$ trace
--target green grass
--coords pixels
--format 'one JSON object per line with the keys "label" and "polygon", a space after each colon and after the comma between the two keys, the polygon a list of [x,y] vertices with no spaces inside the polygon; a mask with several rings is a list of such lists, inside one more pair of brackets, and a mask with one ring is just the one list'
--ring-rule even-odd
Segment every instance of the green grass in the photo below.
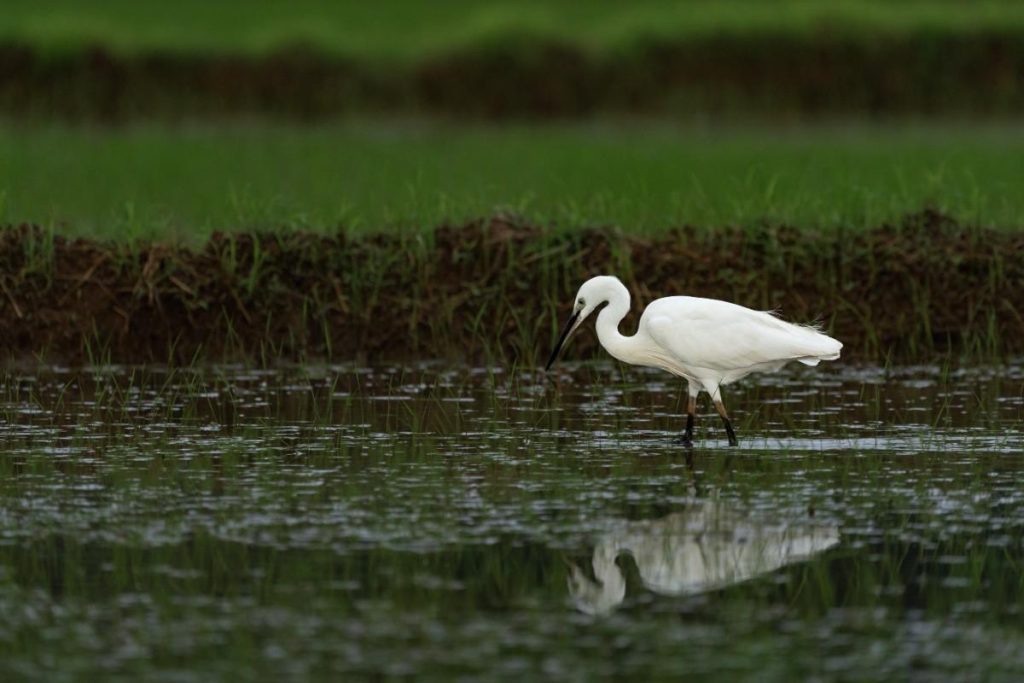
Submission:
{"label": "green grass", "polygon": [[330,52],[377,59],[407,59],[458,46],[490,41],[502,36],[525,34],[571,40],[594,49],[614,49],[641,37],[666,36],[682,39],[719,32],[805,32],[826,25],[831,32],[855,31],[869,37],[881,31],[1014,29],[1024,26],[1024,6],[1009,2],[887,2],[864,0],[841,0],[837,2],[762,1],[712,2],[705,0],[684,3],[656,0],[628,4],[603,0],[585,3],[540,0],[485,2],[470,0],[429,3],[403,1],[368,4],[307,0],[285,3],[270,0],[214,2],[190,0],[168,3],[111,0],[87,3],[76,0],[6,0],[0,19],[0,40],[27,42],[55,52],[99,43],[122,52],[158,50],[261,53],[289,43],[307,43]]}
{"label": "green grass", "polygon": [[782,221],[802,227],[869,227],[930,205],[971,223],[1020,228],[1024,197],[1018,190],[1024,182],[1024,128],[931,126],[776,128],[675,128],[663,125],[625,125],[482,127],[352,123],[309,128],[264,124],[170,127],[142,126],[119,129],[49,126],[0,126],[0,220],[10,223],[29,221],[55,227],[60,233],[123,239],[148,238],[199,240],[214,230],[297,228],[330,231],[422,230],[506,210],[563,230],[590,225],[616,225],[630,232],[651,233],[680,223],[708,227]]}

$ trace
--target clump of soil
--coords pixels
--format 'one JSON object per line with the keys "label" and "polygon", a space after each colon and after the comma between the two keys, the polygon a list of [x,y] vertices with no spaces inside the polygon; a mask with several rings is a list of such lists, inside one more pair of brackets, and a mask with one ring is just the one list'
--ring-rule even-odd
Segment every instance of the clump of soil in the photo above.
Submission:
{"label": "clump of soil", "polygon": [[[265,360],[321,357],[367,361],[448,357],[528,363],[543,359],[578,286],[591,274],[617,273],[633,293],[635,312],[658,296],[681,293],[726,299],[755,308],[777,309],[790,321],[819,321],[846,344],[845,357],[877,358],[887,353],[924,357],[952,349],[986,353],[1024,352],[1024,233],[968,227],[930,210],[872,230],[813,231],[784,226],[708,231],[685,226],[648,239],[603,229],[561,234],[503,216],[437,229],[427,240],[385,234],[356,239],[303,233],[265,234],[216,234],[199,250],[161,244],[126,245],[66,238],[26,225],[0,230],[0,346],[10,358],[58,361],[177,362],[247,358]],[[573,352],[582,355],[595,348],[594,335],[580,334]]]}

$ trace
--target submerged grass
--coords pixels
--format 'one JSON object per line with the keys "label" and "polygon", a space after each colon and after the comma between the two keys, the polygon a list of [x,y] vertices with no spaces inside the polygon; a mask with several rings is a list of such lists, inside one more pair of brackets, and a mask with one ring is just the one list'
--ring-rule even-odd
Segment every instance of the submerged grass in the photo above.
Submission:
{"label": "submerged grass", "polygon": [[418,234],[444,223],[460,223],[499,211],[560,230],[606,225],[634,234],[655,234],[680,224],[710,228],[785,223],[807,228],[870,228],[928,206],[975,225],[1019,228],[1024,210],[1024,197],[1015,189],[1024,183],[1024,130],[1014,124],[966,127],[929,125],[784,127],[677,127],[639,122],[567,126],[454,126],[364,122],[307,128],[269,124],[130,127],[126,129],[7,125],[0,128],[0,221],[53,226],[60,234],[119,240],[152,239],[197,244],[215,230],[306,230],[360,234],[399,231]]}

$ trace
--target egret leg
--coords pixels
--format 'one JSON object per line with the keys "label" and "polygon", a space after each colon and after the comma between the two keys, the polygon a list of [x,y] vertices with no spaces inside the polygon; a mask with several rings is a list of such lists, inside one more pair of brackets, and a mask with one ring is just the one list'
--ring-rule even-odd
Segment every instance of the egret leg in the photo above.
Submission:
{"label": "egret leg", "polygon": [[730,447],[731,446],[738,446],[738,441],[722,400],[720,394],[715,393],[713,400],[714,404],[724,424],[727,434]]}
{"label": "egret leg", "polygon": [[687,407],[687,417],[685,430],[682,439],[683,445],[689,448],[693,446],[693,432],[695,420],[696,404],[699,387],[696,391],[692,383],[689,388],[689,393]]}

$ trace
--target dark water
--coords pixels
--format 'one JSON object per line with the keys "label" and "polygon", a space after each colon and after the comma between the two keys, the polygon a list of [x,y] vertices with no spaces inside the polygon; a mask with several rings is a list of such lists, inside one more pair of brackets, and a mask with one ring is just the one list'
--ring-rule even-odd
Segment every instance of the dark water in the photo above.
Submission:
{"label": "dark water", "polygon": [[0,404],[0,676],[4,680],[349,680],[356,678],[591,680],[602,678],[1014,680],[1024,676],[1024,365],[878,368],[844,364],[822,369],[794,368],[732,388],[725,396],[740,435],[740,448],[728,449],[717,416],[703,405],[696,448],[688,453],[673,441],[681,427],[682,386],[659,374],[627,371],[611,365],[576,367],[553,382],[497,369],[307,367],[270,371],[223,367],[194,372],[117,369],[85,373],[60,370],[5,376]]}

